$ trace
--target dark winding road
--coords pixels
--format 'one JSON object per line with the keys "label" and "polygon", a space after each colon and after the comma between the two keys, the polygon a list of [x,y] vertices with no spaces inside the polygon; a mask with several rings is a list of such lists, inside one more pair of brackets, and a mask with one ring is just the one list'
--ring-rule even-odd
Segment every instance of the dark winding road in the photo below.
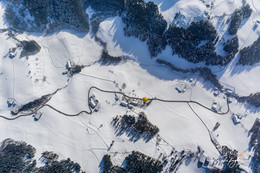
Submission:
{"label": "dark winding road", "polygon": [[[88,107],[89,111],[85,110],[83,110],[75,114],[69,114],[57,109],[54,107],[46,103],[36,109],[32,112],[25,114],[21,114],[13,118],[9,118],[2,115],[0,115],[0,119],[1,118],[8,120],[15,120],[19,118],[29,116],[34,114],[38,111],[44,107],[48,107],[57,112],[65,116],[72,116],[70,117],[78,116],[83,113],[88,114],[92,114],[93,112],[93,111],[90,107],[90,103],[89,105],[90,99],[88,99]],[[171,103],[186,103],[190,106],[189,104],[191,103],[196,104],[214,113],[219,115],[223,115],[227,114],[230,110],[229,105],[227,100],[226,99],[227,107],[227,111],[225,112],[216,112],[214,111],[210,108],[196,101],[190,100],[168,100],[157,98],[150,98],[147,100],[154,101],[164,102]],[[94,86],[92,86],[88,91],[88,98],[90,98],[91,89],[92,90],[97,90],[101,92],[114,94],[118,94],[122,95],[126,98],[131,99],[142,100],[142,98],[134,97],[129,96],[122,92],[116,91],[112,91],[104,90]],[[56,90],[56,92],[51,95],[53,95],[57,92]],[[225,98],[228,99],[228,98],[229,97]]]}

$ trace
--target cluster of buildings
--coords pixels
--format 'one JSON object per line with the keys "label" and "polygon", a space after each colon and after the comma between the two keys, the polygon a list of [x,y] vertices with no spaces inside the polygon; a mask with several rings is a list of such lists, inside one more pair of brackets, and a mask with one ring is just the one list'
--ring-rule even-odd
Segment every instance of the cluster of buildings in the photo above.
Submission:
{"label": "cluster of buildings", "polygon": [[97,100],[94,94],[90,96],[89,99],[89,107],[96,112],[98,112],[100,109],[100,104],[98,100],[98,98]]}
{"label": "cluster of buildings", "polygon": [[18,105],[17,101],[13,98],[8,98],[7,101],[8,108],[13,112],[18,112]]}
{"label": "cluster of buildings", "polygon": [[120,102],[119,105],[123,107],[125,107],[132,110],[133,109],[135,108],[133,107],[143,107],[148,106],[151,102],[151,100],[148,100],[145,96],[143,99],[139,99],[129,98],[124,96],[123,95],[120,99],[119,96],[115,94],[115,100],[116,102]]}

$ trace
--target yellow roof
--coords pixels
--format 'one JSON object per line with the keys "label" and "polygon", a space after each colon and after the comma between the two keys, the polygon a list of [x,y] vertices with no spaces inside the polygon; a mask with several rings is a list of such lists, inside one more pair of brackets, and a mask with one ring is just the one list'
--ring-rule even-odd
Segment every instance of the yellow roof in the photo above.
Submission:
{"label": "yellow roof", "polygon": [[147,97],[143,97],[142,101],[144,102],[144,103],[148,101],[148,98]]}

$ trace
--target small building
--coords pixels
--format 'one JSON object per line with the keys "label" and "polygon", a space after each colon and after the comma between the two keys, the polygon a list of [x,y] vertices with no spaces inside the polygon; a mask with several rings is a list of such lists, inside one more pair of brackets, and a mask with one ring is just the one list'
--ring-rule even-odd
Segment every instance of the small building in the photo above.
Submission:
{"label": "small building", "polygon": [[96,99],[96,98],[95,94],[93,94],[89,97],[95,99]]}
{"label": "small building", "polygon": [[12,53],[9,53],[9,58],[12,59],[16,56]]}
{"label": "small building", "polygon": [[133,106],[129,105],[128,104],[128,109],[133,109]]}
{"label": "small building", "polygon": [[255,23],[255,24],[253,27],[254,32],[258,27],[258,23]]}
{"label": "small building", "polygon": [[206,160],[206,156],[203,154],[201,154],[199,159],[198,162],[198,168],[201,168],[204,164]]}
{"label": "small building", "polygon": [[91,109],[95,109],[96,105],[96,104],[93,99],[90,98],[89,103],[89,105]]}
{"label": "small building", "polygon": [[138,101],[137,100],[133,100],[129,103],[134,106],[138,106]]}
{"label": "small building", "polygon": [[180,84],[179,84],[176,86],[176,90],[180,93],[184,93],[185,92],[187,88],[187,84],[182,83]]}
{"label": "small building", "polygon": [[119,98],[115,93],[115,100],[118,101],[119,99]]}
{"label": "small building", "polygon": [[220,93],[218,89],[214,89],[213,94],[216,98],[219,94]]}
{"label": "small building", "polygon": [[8,107],[13,107],[17,105],[16,100],[12,98],[8,98],[7,101]]}
{"label": "small building", "polygon": [[72,62],[71,61],[67,61],[66,66],[66,67],[69,71],[72,67]]}
{"label": "small building", "polygon": [[189,80],[190,85],[193,87],[196,85],[196,81],[198,80],[191,78]]}
{"label": "small building", "polygon": [[120,106],[125,107],[127,107],[127,103],[123,101],[120,103]]}
{"label": "small building", "polygon": [[229,97],[227,97],[227,100],[228,104],[232,103],[232,99]]}
{"label": "small building", "polygon": [[241,119],[242,117],[236,114],[233,114],[232,116],[232,120],[234,124],[235,125],[239,124],[241,121]]}
{"label": "small building", "polygon": [[11,115],[17,115],[19,112],[19,110],[17,106],[16,107],[12,107],[11,110]]}
{"label": "small building", "polygon": [[206,167],[208,166],[210,161],[210,157],[206,157],[206,159],[203,166]]}
{"label": "small building", "polygon": [[34,121],[37,121],[41,118],[42,114],[41,112],[37,112],[34,116]]}
{"label": "small building", "polygon": [[81,71],[84,67],[83,65],[74,65],[70,68],[70,72],[71,74],[80,73]]}
{"label": "small building", "polygon": [[237,118],[241,120],[242,119],[242,115],[241,114],[237,114]]}
{"label": "small building", "polygon": [[229,95],[233,94],[234,91],[230,89],[226,88],[225,90],[224,88],[224,93]]}
{"label": "small building", "polygon": [[217,102],[214,101],[212,105],[212,110],[216,112],[218,112],[218,106]]}

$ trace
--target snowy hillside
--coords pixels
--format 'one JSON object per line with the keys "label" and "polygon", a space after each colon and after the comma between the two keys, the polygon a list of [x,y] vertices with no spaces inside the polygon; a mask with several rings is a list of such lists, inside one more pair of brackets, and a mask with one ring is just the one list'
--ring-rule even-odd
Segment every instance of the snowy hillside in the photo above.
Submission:
{"label": "snowy hillside", "polygon": [[[51,4],[52,9],[46,13],[46,23],[39,23],[37,15],[30,13],[26,6],[21,5],[25,1],[0,0],[0,141],[10,138],[16,141],[23,141],[33,146],[37,163],[34,172],[39,171],[41,166],[48,165],[42,153],[50,150],[58,154],[60,161],[69,158],[81,166],[81,171],[92,173],[106,171],[106,158],[110,158],[112,165],[108,170],[119,169],[123,172],[140,172],[137,167],[130,167],[131,163],[145,165],[143,162],[151,160],[155,162],[150,169],[151,173],[158,168],[159,172],[200,172],[224,170],[243,172],[256,172],[260,171],[259,160],[259,142],[253,136],[259,139],[259,127],[257,123],[260,117],[259,97],[260,87],[260,62],[249,65],[238,64],[241,50],[252,45],[260,35],[260,0],[151,0],[160,10],[153,16],[161,23],[161,28],[140,29],[130,22],[131,7],[125,7],[123,1],[117,0],[118,4],[108,3],[105,9],[100,8],[103,1],[81,1],[67,12],[75,15],[67,20],[65,15],[60,18],[55,5]],[[172,37],[165,41],[163,36],[171,28],[189,33],[188,29],[192,22],[209,21],[215,29],[218,38],[200,41],[198,47],[214,41],[214,50],[221,58],[230,56],[223,48],[234,37],[228,33],[232,13],[248,3],[252,10],[250,17],[243,19],[237,31],[238,47],[228,64],[207,64],[203,59],[195,63],[183,57],[181,53],[173,54]],[[5,9],[16,1],[21,4],[11,6],[21,21],[27,20],[28,25],[18,28],[6,18]],[[27,50],[31,53],[22,57],[25,46],[21,43],[34,40],[40,48],[39,52]],[[29,17],[23,18],[18,10],[24,8]],[[141,2],[153,10],[155,7],[146,0]],[[0,160],[4,154],[4,142],[0,148]],[[74,9],[83,11],[87,14],[75,13]],[[156,56],[152,56],[151,49],[155,50]],[[139,168],[146,172],[148,168]],[[77,172],[74,168],[69,171]],[[167,22],[164,29],[164,20]],[[97,27],[96,33],[92,31]],[[235,164],[230,166],[230,161]]]}

